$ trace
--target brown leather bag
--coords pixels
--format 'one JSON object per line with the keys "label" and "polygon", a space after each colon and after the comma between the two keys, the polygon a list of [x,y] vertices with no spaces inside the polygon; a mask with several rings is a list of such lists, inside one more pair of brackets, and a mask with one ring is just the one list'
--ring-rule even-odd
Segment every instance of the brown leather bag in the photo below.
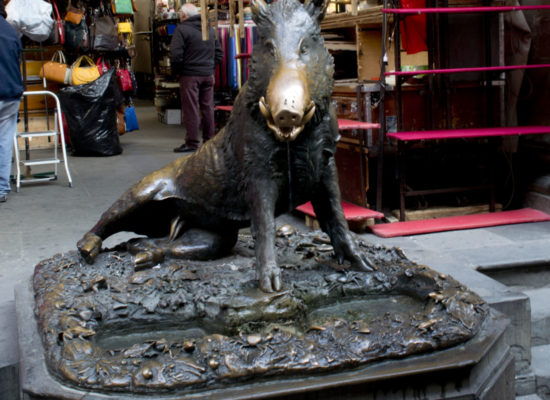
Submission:
{"label": "brown leather bag", "polygon": [[63,51],[59,50],[55,52],[50,61],[44,63],[40,71],[40,77],[43,78],[45,77],[47,80],[59,83],[67,84],[71,84],[71,70],[67,64]]}
{"label": "brown leather bag", "polygon": [[124,119],[125,114],[124,105],[116,109],[116,114],[117,130],[120,136],[126,133],[125,118]]}
{"label": "brown leather bag", "polygon": [[84,15],[85,11],[69,4],[64,20],[68,22],[72,23],[76,25],[79,25]]}

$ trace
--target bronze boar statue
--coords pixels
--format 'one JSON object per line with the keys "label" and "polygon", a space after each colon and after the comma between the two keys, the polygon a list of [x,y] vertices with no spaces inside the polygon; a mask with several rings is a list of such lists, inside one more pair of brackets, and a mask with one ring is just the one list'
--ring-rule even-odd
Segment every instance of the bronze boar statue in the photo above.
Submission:
{"label": "bronze boar statue", "polygon": [[328,0],[310,0],[303,4],[295,0],[280,0],[269,5],[262,0],[252,0],[253,18],[258,28],[259,40],[254,48],[249,65],[249,79],[236,97],[232,113],[225,127],[194,154],[177,160],[145,177],[127,191],[103,214],[98,222],[77,244],[79,251],[88,263],[93,263],[102,246],[102,240],[119,231],[130,231],[150,237],[134,243],[137,265],[152,265],[166,257],[194,259],[214,259],[228,254],[236,242],[239,229],[250,226],[255,242],[256,268],[260,287],[264,292],[280,291],[282,286],[275,248],[275,217],[307,201],[311,201],[322,230],[329,235],[339,264],[348,259],[357,269],[372,270],[371,263],[360,251],[348,230],[341,206],[341,200],[334,157],[339,136],[336,117],[331,104],[334,64],[324,44],[319,25],[325,13]]}

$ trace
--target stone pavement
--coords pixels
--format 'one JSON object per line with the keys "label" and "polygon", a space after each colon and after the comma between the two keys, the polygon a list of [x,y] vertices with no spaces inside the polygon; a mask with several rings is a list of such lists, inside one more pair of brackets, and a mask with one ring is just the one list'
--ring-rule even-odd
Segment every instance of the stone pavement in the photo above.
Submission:
{"label": "stone pavement", "polygon": [[[121,137],[124,154],[112,157],[69,157],[69,165],[73,178],[73,188],[68,188],[63,171],[56,182],[23,186],[20,193],[11,193],[7,203],[0,204],[0,359],[0,400],[12,400],[17,398],[17,363],[18,359],[14,296],[14,287],[20,282],[30,279],[35,263],[56,253],[75,249],[75,243],[96,221],[102,212],[128,187],[146,174],[170,162],[180,155],[172,152],[173,148],[183,143],[183,129],[177,126],[158,123],[155,109],[147,103],[137,102],[136,107],[141,129]],[[521,400],[550,399],[550,309],[546,306],[550,301],[550,279],[545,271],[550,269],[550,221],[479,229],[384,239],[365,232],[360,235],[368,242],[400,247],[410,259],[453,277],[480,295],[495,308],[507,314],[513,321],[507,335],[516,358],[516,390]],[[307,229],[301,216],[289,215],[279,217],[279,224],[290,223],[301,229]],[[129,235],[119,234],[104,243],[108,247],[119,241],[128,239]],[[534,271],[519,283],[522,271]],[[491,278],[487,274],[497,277],[506,284]]]}

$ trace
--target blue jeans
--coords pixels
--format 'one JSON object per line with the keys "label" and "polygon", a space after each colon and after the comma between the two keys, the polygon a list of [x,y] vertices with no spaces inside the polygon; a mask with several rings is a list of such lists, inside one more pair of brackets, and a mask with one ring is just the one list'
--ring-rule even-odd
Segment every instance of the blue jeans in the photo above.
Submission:
{"label": "blue jeans", "polygon": [[10,182],[10,173],[14,148],[13,142],[17,127],[17,118],[20,100],[0,100],[0,196],[6,195],[11,191]]}

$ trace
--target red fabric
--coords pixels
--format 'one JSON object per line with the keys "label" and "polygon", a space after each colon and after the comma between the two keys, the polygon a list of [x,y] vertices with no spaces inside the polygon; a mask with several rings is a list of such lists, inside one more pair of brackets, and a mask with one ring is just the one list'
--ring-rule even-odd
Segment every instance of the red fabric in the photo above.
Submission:
{"label": "red fabric", "polygon": [[369,226],[372,232],[378,236],[386,238],[390,237],[414,235],[455,230],[472,229],[493,226],[523,223],[550,221],[550,215],[534,209],[528,208],[516,210],[459,216],[439,218],[415,221],[410,221],[381,224]]}
{"label": "red fabric", "polygon": [[[413,54],[422,51],[427,51],[426,30],[426,14],[419,14],[417,15],[409,15],[405,18],[401,20],[400,24],[402,47],[409,54]],[[425,0],[401,0],[401,4],[402,8],[421,8],[425,7]]]}
{"label": "red fabric", "polygon": [[[368,209],[348,202],[342,201],[342,208],[344,212],[345,219],[348,221],[361,221],[370,218],[383,218],[384,214],[383,213]],[[313,209],[311,202],[307,202],[295,208],[297,210],[305,214],[315,217],[316,216]]]}

